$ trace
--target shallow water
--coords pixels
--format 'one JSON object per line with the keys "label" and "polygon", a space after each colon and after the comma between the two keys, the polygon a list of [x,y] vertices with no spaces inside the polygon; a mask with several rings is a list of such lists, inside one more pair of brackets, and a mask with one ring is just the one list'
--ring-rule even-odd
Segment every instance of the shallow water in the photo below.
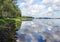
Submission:
{"label": "shallow water", "polygon": [[17,31],[18,38],[17,42],[60,42],[60,19],[34,19],[31,21],[22,21],[22,23],[21,27],[19,31]]}

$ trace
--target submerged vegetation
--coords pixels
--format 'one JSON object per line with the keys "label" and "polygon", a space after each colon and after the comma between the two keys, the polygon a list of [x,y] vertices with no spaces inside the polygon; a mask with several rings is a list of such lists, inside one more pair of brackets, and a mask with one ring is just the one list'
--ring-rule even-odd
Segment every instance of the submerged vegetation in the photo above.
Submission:
{"label": "submerged vegetation", "polygon": [[17,0],[0,0],[0,42],[16,42],[15,37],[15,31],[19,29],[21,24],[21,12],[16,4],[17,2]]}

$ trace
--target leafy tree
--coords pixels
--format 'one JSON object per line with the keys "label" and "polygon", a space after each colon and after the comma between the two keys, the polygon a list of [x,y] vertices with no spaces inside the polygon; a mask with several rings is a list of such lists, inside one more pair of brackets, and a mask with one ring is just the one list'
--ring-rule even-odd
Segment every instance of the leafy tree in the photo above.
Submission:
{"label": "leafy tree", "polygon": [[1,18],[6,17],[10,17],[8,18],[15,17],[20,17],[21,16],[21,12],[18,7],[19,6],[14,5],[16,4],[17,0],[0,0],[0,16]]}
{"label": "leafy tree", "polygon": [[16,7],[17,0],[0,0],[0,42],[16,42],[15,37],[15,31],[19,29],[17,28],[20,28],[21,22],[21,12],[18,7],[17,5]]}

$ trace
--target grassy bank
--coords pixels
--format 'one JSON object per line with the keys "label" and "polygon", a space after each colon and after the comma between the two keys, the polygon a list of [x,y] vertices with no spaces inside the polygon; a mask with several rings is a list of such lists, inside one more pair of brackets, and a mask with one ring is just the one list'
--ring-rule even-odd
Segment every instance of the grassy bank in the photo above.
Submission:
{"label": "grassy bank", "polygon": [[9,27],[13,28],[14,27],[10,27],[14,24],[15,31],[16,29],[17,31],[20,27],[21,23],[21,18],[19,17],[17,18],[6,18],[0,19],[0,29],[3,28],[9,28]]}

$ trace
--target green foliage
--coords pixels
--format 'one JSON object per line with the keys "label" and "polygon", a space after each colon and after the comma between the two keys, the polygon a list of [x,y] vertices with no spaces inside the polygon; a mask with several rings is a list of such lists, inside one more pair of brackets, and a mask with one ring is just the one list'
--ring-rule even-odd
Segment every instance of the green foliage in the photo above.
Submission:
{"label": "green foliage", "polygon": [[4,18],[7,17],[11,18],[12,17],[20,17],[21,16],[21,12],[17,6],[13,3],[15,1],[11,0],[1,0],[0,3],[0,17]]}
{"label": "green foliage", "polygon": [[15,38],[14,40],[15,35],[15,31],[19,29],[21,24],[21,12],[18,7],[18,6],[15,5],[17,1],[18,0],[0,0],[0,42],[16,42]]}
{"label": "green foliage", "polygon": [[[9,27],[14,29],[17,30],[20,28],[21,22],[21,18],[3,18],[5,19],[0,19],[0,29],[3,28],[9,28]],[[11,23],[11,24],[10,25],[10,23]],[[12,24],[13,24],[13,25],[12,26]],[[4,25],[4,26],[3,27],[3,25]],[[13,28],[13,26],[14,26],[14,27]]]}
{"label": "green foliage", "polygon": [[22,18],[34,18],[31,16],[22,16]]}
{"label": "green foliage", "polygon": [[[0,19],[0,41],[3,42],[16,42],[15,39],[16,41],[15,36],[15,31],[19,29],[21,24],[21,18],[19,17],[17,18],[6,18]],[[1,40],[1,38],[2,38],[2,39]]]}

